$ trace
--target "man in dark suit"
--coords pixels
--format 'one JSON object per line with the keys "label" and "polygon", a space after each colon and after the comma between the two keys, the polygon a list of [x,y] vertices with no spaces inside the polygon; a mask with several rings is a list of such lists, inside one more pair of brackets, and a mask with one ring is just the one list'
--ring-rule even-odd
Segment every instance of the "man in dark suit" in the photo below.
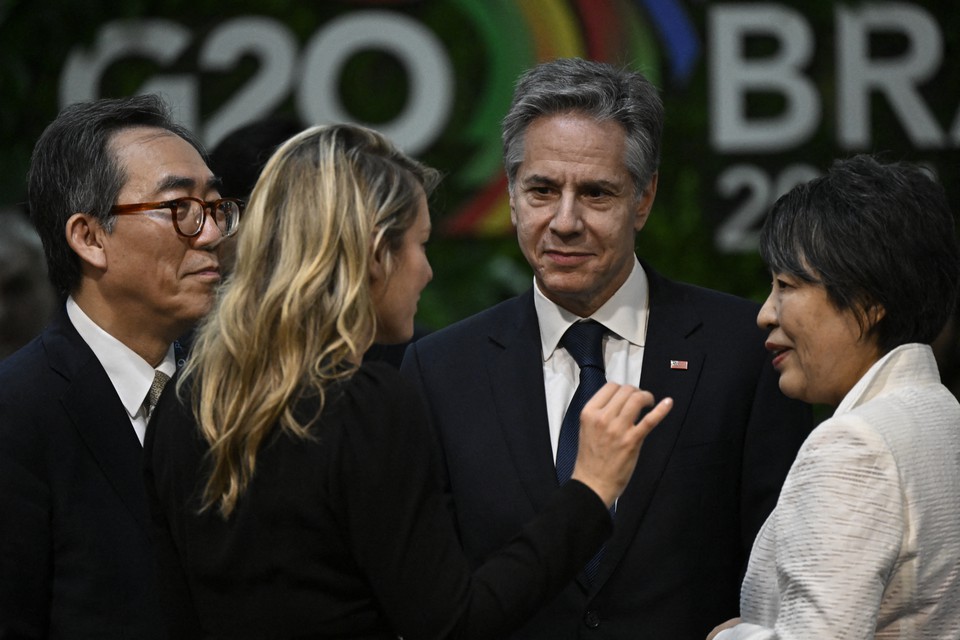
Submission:
{"label": "man in dark suit", "polygon": [[28,180],[29,212],[42,240],[51,282],[65,299],[59,313],[41,335],[0,364],[0,638],[164,638],[156,592],[141,466],[141,443],[158,388],[175,371],[178,356],[173,343],[210,309],[220,276],[218,254],[221,239],[237,228],[239,203],[219,200],[217,181],[206,163],[201,147],[189,132],[172,122],[163,103],[153,95],[72,105],[63,110],[42,134],[34,150]]}
{"label": "man in dark suit", "polygon": [[440,443],[457,523],[465,550],[475,563],[513,536],[561,482],[555,459],[570,455],[564,415],[581,380],[579,364],[564,337],[569,327],[588,318],[602,324],[602,366],[607,380],[636,384],[658,397],[673,397],[674,409],[646,440],[633,478],[614,508],[614,534],[594,564],[514,637],[559,640],[570,638],[703,639],[721,615],[737,615],[740,579],[755,535],[771,509],[797,449],[813,424],[809,407],[790,401],[779,392],[776,377],[755,321],[758,304],[663,278],[635,256],[635,235],[644,226],[655,198],[663,109],[654,87],[640,74],[582,60],[558,60],[535,67],[521,79],[502,129],[512,216],[521,249],[534,271],[534,287],[528,292],[418,341],[407,350],[402,370],[422,388]]}

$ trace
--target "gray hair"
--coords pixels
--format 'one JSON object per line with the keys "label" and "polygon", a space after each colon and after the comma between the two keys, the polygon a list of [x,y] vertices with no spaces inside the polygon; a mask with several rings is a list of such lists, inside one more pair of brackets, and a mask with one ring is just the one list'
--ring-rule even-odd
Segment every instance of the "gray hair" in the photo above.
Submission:
{"label": "gray hair", "polygon": [[656,87],[639,72],[616,68],[608,63],[572,58],[555,60],[541,64],[527,71],[517,82],[512,103],[502,125],[504,164],[511,193],[519,166],[523,160],[525,134],[529,125],[539,117],[573,112],[582,113],[600,122],[613,121],[621,125],[625,132],[626,152],[625,165],[635,185],[635,197],[639,198],[648,185],[659,165],[661,140],[663,128],[663,106]]}

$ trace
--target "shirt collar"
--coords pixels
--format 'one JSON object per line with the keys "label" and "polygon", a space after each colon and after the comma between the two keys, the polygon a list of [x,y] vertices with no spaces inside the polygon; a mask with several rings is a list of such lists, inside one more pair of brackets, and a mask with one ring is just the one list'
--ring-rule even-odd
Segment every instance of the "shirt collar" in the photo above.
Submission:
{"label": "shirt collar", "polygon": [[[126,411],[131,418],[140,411],[154,378],[155,369],[135,352],[104,330],[89,317],[70,295],[66,303],[66,311],[71,322],[98,359],[115,389]],[[156,367],[171,377],[176,372],[176,366],[173,345],[171,344],[162,362]]]}
{"label": "shirt collar", "polygon": [[906,383],[914,385],[940,382],[939,371],[930,345],[917,343],[906,343],[896,347],[876,361],[848,392],[833,412],[832,416],[840,416],[853,410],[882,392],[895,386]]}
{"label": "shirt collar", "polygon": [[[618,336],[637,346],[644,346],[647,326],[648,295],[649,289],[648,279],[637,258],[627,279],[615,293],[590,317],[603,325]],[[566,330],[581,318],[551,301],[543,293],[534,280],[534,302],[540,329],[542,356],[545,361],[551,357]]]}

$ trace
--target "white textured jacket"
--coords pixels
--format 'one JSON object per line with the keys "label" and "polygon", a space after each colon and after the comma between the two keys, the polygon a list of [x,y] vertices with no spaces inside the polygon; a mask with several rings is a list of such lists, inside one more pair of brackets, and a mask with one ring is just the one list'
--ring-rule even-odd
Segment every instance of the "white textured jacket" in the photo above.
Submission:
{"label": "white textured jacket", "polygon": [[960,404],[941,383],[933,353],[928,345],[908,344],[896,348],[875,364],[845,397],[831,418],[815,428],[801,449],[785,483],[777,505],[755,540],[741,594],[742,623],[717,635],[717,640],[804,639],[960,639]]}

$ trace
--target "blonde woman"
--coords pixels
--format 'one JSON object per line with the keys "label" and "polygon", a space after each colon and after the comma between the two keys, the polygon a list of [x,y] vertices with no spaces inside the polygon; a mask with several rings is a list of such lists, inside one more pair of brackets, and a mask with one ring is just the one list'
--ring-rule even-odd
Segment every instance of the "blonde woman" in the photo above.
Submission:
{"label": "blonde woman", "polygon": [[287,141],[269,161],[250,199],[238,245],[236,268],[211,315],[200,328],[191,358],[174,392],[167,391],[157,408],[145,445],[147,489],[156,527],[162,594],[174,637],[281,638],[384,638],[499,637],[555,594],[582,568],[612,530],[608,508],[626,485],[643,438],[672,406],[664,399],[635,427],[636,415],[653,400],[649,393],[610,384],[583,409],[581,445],[573,480],[558,489],[552,502],[504,549],[472,572],[461,553],[438,479],[437,462],[421,401],[392,367],[379,363],[359,364],[370,343],[409,340],[419,294],[432,275],[424,250],[431,229],[426,197],[439,179],[436,172],[403,155],[377,133],[352,125],[311,128]]}

